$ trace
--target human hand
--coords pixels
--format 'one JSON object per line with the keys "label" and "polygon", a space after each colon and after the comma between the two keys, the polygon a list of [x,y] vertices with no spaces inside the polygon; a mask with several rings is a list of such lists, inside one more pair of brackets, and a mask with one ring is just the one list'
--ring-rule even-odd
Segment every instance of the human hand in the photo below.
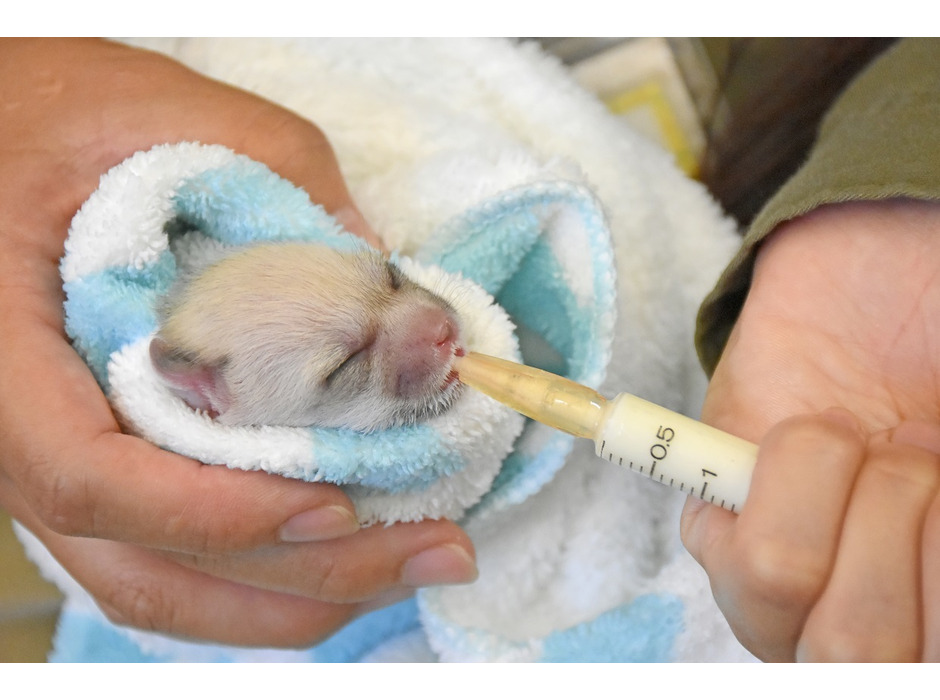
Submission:
{"label": "human hand", "polygon": [[[940,502],[940,434],[937,385],[940,295],[935,263],[940,252],[940,204],[909,201],[831,205],[780,227],[761,249],[748,299],[709,388],[702,417],[711,424],[762,444],[748,500],[739,517],[690,498],[682,519],[683,542],[709,574],[716,599],[738,638],[758,657],[768,660],[936,660],[940,651],[940,615],[935,602],[940,594]],[[842,410],[821,412],[832,406],[848,407],[855,417]]]}
{"label": "human hand", "polygon": [[178,635],[240,645],[299,646],[314,644],[363,611],[403,595],[419,585],[465,581],[475,576],[472,543],[455,524],[443,520],[359,529],[351,503],[338,487],[198,464],[121,433],[104,395],[64,337],[59,261],[71,216],[96,188],[100,175],[132,154],[160,143],[187,141],[222,144],[262,162],[307,191],[351,231],[381,245],[352,203],[327,140],[315,126],[272,104],[200,76],[161,56],[97,40],[0,40],[0,182],[0,353],[0,504],[41,539],[61,564],[89,591],[112,621]]}

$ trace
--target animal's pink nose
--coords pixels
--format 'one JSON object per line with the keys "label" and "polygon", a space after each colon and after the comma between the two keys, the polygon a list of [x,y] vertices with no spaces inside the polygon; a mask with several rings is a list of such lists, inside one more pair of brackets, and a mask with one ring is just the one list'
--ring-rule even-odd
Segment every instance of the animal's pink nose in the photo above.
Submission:
{"label": "animal's pink nose", "polygon": [[402,351],[400,358],[397,386],[397,393],[403,397],[417,397],[424,396],[440,387],[443,375],[448,371],[459,336],[459,330],[456,322],[451,313],[441,308],[420,308],[406,322]]}
{"label": "animal's pink nose", "polygon": [[437,333],[437,338],[435,343],[439,348],[449,351],[457,337],[455,325],[450,315],[445,313],[443,319],[438,326]]}

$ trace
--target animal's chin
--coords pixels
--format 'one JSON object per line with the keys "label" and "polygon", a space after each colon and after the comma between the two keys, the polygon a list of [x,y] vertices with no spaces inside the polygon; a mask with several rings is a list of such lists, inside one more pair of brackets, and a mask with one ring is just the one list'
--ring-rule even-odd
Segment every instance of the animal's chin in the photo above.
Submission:
{"label": "animal's chin", "polygon": [[440,387],[440,391],[444,392],[448,390],[458,382],[459,376],[455,369],[451,369],[445,377],[443,382]]}
{"label": "animal's chin", "polygon": [[[419,407],[414,411],[417,416],[429,417],[440,414],[449,409],[463,390],[463,386],[459,381],[459,376],[453,361],[455,357],[461,357],[466,353],[461,346],[454,348],[452,356],[447,361],[445,366],[440,369],[437,380],[428,378],[426,393],[414,402]],[[415,422],[421,418],[419,417],[409,422]]]}
{"label": "animal's chin", "polygon": [[466,353],[462,347],[458,347],[454,349],[453,357],[448,364],[445,371],[443,380],[438,388],[442,392],[447,392],[459,384],[459,375],[454,365],[453,358],[463,357]]}
{"label": "animal's chin", "polygon": [[395,424],[400,425],[419,423],[443,414],[450,410],[461,394],[464,387],[457,379],[457,374],[455,370],[451,369],[438,389],[431,392],[422,400],[413,402],[409,407],[403,407],[396,417]]}

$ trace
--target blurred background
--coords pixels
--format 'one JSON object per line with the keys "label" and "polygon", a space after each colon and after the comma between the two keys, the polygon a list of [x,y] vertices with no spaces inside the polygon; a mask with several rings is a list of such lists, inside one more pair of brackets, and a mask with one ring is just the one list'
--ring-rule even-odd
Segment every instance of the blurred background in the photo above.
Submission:
{"label": "blurred background", "polygon": [[[833,38],[594,38],[534,38],[548,51],[558,56],[581,84],[598,95],[611,111],[674,154],[677,164],[692,177],[702,181],[722,205],[744,227],[802,161],[813,140],[820,116],[853,76],[892,43],[892,39]],[[58,591],[40,578],[13,535],[9,516],[0,509],[0,662],[42,662],[48,653],[60,603]]]}
{"label": "blurred background", "polygon": [[682,170],[705,183],[727,212],[746,226],[765,202],[801,164],[814,139],[819,120],[841,90],[867,64],[896,40],[887,38],[538,38],[541,44],[568,64],[577,80],[598,95],[610,109],[641,132],[671,151]]}

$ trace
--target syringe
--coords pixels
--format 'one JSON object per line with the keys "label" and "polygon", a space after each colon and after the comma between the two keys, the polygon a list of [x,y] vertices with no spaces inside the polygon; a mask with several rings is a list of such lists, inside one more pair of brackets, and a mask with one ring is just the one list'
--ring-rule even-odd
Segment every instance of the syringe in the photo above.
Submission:
{"label": "syringe", "polygon": [[532,419],[576,436],[593,439],[598,456],[733,512],[739,512],[746,499],[757,454],[757,446],[744,440],[625,392],[609,401],[594,390],[562,377],[531,367],[473,352],[456,359],[455,365],[460,381]]}

